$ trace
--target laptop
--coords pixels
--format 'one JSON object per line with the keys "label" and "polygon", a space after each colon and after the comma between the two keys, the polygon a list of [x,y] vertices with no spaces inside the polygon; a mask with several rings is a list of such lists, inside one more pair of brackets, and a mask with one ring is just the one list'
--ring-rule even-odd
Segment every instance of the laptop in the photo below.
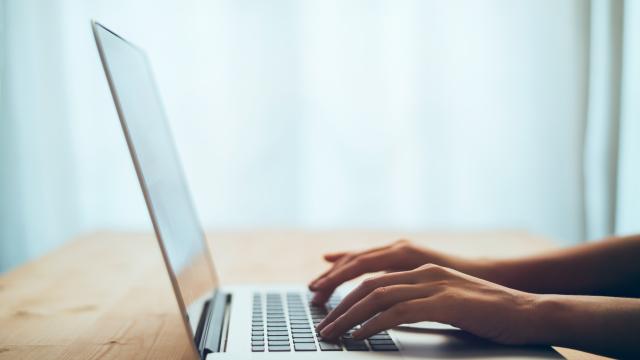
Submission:
{"label": "laptop", "polygon": [[500,346],[474,337],[458,329],[430,327],[408,329],[401,327],[379,333],[365,340],[354,340],[348,332],[336,342],[324,342],[313,329],[340,300],[339,295],[334,295],[325,307],[310,306],[310,295],[304,284],[220,286],[208,244],[196,215],[147,57],[142,50],[97,22],[92,22],[94,36],[104,70],[154,229],[181,313],[185,329],[190,339],[194,356],[203,359],[317,359],[458,358],[560,358],[550,347],[534,348]]}

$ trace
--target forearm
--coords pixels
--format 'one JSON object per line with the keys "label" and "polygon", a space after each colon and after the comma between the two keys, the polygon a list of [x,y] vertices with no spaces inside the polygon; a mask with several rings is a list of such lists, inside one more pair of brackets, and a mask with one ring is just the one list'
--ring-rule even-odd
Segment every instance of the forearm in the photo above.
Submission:
{"label": "forearm", "polygon": [[530,339],[529,343],[536,344],[545,344],[572,348],[619,358],[640,358],[640,299],[591,296],[549,295],[539,295],[539,301],[532,319]]}
{"label": "forearm", "polygon": [[597,295],[636,296],[640,295],[640,267],[637,262],[640,257],[640,236],[630,236],[622,238],[614,238],[533,256],[513,259],[479,261],[468,269],[470,274],[513,288],[536,293],[586,294]]}

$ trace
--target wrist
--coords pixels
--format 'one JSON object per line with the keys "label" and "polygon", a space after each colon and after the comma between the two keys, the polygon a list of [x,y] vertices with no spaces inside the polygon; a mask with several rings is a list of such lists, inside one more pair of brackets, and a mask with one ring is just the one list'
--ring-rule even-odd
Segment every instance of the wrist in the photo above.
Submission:
{"label": "wrist", "polygon": [[567,297],[562,295],[548,294],[534,294],[534,300],[532,310],[528,318],[530,331],[528,335],[527,344],[561,345],[567,341],[563,337],[569,332],[572,327],[571,320],[573,318],[572,313],[575,309],[566,301]]}

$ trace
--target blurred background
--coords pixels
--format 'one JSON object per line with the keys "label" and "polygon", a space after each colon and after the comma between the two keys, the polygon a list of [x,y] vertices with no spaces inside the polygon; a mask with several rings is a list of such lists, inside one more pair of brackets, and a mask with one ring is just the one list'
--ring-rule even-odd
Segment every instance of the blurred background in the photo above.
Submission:
{"label": "blurred background", "polygon": [[431,1],[383,0],[140,0],[0,0],[0,271],[6,271],[47,252],[82,233],[103,230],[152,231],[91,32],[90,19],[96,19],[148,51],[202,224],[207,230],[260,228],[442,230],[523,229],[567,245],[615,234],[640,232],[640,1],[535,0]]}

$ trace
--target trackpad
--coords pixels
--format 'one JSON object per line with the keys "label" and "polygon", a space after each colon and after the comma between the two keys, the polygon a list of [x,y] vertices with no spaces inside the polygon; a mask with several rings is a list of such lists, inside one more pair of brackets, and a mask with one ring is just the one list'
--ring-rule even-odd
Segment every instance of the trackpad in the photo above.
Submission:
{"label": "trackpad", "polygon": [[420,322],[400,325],[401,328],[411,330],[409,329],[424,330],[459,330],[459,328],[446,324],[436,322],[424,321],[425,322]]}
{"label": "trackpad", "polygon": [[447,329],[434,329],[433,326],[445,326],[437,323],[419,324],[426,327],[419,328],[415,327],[408,328],[403,326],[392,330],[392,336],[398,340],[405,359],[414,359],[433,358],[439,359],[468,358],[525,359],[564,359],[550,347],[520,346],[510,346],[498,344],[480,338],[447,325]]}

